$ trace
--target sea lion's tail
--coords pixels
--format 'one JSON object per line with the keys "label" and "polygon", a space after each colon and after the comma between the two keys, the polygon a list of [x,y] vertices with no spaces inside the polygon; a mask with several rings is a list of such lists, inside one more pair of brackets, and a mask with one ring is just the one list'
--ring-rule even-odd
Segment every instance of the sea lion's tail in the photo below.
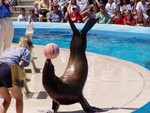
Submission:
{"label": "sea lion's tail", "polygon": [[84,34],[86,34],[96,23],[99,19],[99,18],[94,19],[96,18],[92,19],[90,19],[85,25],[83,29],[80,31]]}
{"label": "sea lion's tail", "polygon": [[70,26],[74,34],[77,35],[79,34],[79,32],[74,23],[71,19],[70,16],[68,16],[69,20]]}
{"label": "sea lion's tail", "polygon": [[[99,18],[94,19],[96,18],[92,19],[90,19],[85,25],[83,29],[82,28],[81,33],[86,34],[96,23],[99,19]],[[73,32],[73,33],[77,35],[78,33],[79,35],[79,32],[74,23],[68,15],[70,25]]]}

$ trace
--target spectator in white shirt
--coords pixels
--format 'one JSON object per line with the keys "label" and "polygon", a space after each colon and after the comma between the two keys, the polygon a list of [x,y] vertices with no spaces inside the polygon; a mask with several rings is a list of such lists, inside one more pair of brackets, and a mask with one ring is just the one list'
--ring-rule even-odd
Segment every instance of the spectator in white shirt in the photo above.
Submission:
{"label": "spectator in white shirt", "polygon": [[108,0],[107,5],[106,3],[105,9],[108,13],[111,18],[114,18],[115,16],[115,14],[116,10],[115,12],[116,8],[116,7],[115,3],[113,6],[113,0]]}
{"label": "spectator in white shirt", "polygon": [[148,16],[146,13],[148,5],[148,1],[147,3],[146,0],[141,0],[137,3],[136,10],[142,10],[143,14],[143,15],[147,20]]}
{"label": "spectator in white shirt", "polygon": [[26,16],[26,12],[25,8],[21,8],[20,13],[20,14],[17,19],[18,22],[23,22],[24,20],[24,22],[28,21],[28,16]]}

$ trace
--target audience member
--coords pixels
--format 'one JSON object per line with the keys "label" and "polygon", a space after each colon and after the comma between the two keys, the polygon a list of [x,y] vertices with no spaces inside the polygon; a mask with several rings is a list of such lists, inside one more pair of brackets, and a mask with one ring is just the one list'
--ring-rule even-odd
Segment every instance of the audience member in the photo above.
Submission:
{"label": "audience member", "polygon": [[148,2],[147,4],[146,0],[141,0],[137,3],[136,10],[142,10],[143,14],[143,15],[147,20],[148,14],[147,16],[146,11],[148,6]]}
{"label": "audience member", "polygon": [[117,8],[116,4],[113,4],[113,0],[108,0],[107,5],[106,3],[105,9],[108,13],[111,18],[113,19],[115,16],[116,8]]}
{"label": "audience member", "polygon": [[37,16],[35,14],[34,9],[30,9],[29,12],[28,21],[31,22],[37,22]]}
{"label": "audience member", "polygon": [[137,3],[140,1],[138,0],[131,0],[131,4],[130,2],[131,6],[131,11],[132,15],[136,15],[136,9]]}
{"label": "audience member", "polygon": [[123,25],[123,19],[122,15],[120,11],[118,11],[117,13],[116,11],[116,15],[115,18],[113,22],[115,24]]}
{"label": "audience member", "polygon": [[89,1],[87,0],[77,0],[77,5],[79,5],[79,10],[80,12],[79,11],[80,14],[87,9],[89,5]]}
{"label": "audience member", "polygon": [[124,16],[126,12],[126,11],[131,10],[131,7],[130,0],[120,0],[120,10],[122,15]]}
{"label": "audience member", "polygon": [[80,11],[80,9],[79,5],[78,5],[76,0],[71,0],[69,6],[68,5],[67,11],[69,14],[73,12],[72,8],[73,10],[73,6],[76,6],[78,11]]}
{"label": "audience member", "polygon": [[47,13],[50,11],[50,4],[49,0],[41,0],[41,2],[40,0],[38,4],[40,5],[38,5],[39,17],[39,22],[43,22],[43,19],[46,18]]}
{"label": "audience member", "polygon": [[57,2],[58,3],[60,7],[59,8],[60,11],[61,9],[60,3],[61,5],[60,0],[49,0],[50,5],[49,8],[50,6],[49,11],[53,10],[53,4]]}
{"label": "audience member", "polygon": [[96,15],[96,18],[100,18],[99,19],[98,23],[101,24],[112,24],[112,19],[111,18],[105,9],[105,7],[102,3],[100,7],[100,13],[99,11]]}
{"label": "audience member", "polygon": [[[104,4],[100,2],[102,1],[98,2],[100,1],[98,0],[93,1],[95,2],[98,8],[100,8],[101,4]],[[96,11],[99,12],[99,10]],[[107,3],[107,2],[106,1],[106,3]]]}
{"label": "audience member", "polygon": [[87,22],[88,20],[96,17],[96,13],[97,13],[93,4],[89,5],[89,8],[83,12],[85,16],[84,15],[83,22]]}
{"label": "audience member", "polygon": [[69,0],[60,0],[59,5],[60,5],[60,9],[62,12],[65,17],[65,15],[66,14],[69,4]]}
{"label": "audience member", "polygon": [[38,0],[34,2],[34,10],[35,14],[37,17],[38,19],[39,15],[39,10],[38,9],[40,0]]}
{"label": "audience member", "polygon": [[19,43],[18,48],[8,48],[4,51],[0,57],[0,90],[0,94],[4,101],[1,105],[0,110],[1,113],[6,113],[10,105],[11,101],[11,97],[10,93],[11,91],[13,95],[16,100],[16,113],[23,113],[23,100],[22,87],[16,82],[17,86],[16,84],[15,87],[12,81],[11,65],[14,64],[15,64],[22,68],[22,70],[24,66],[28,66],[30,62],[30,54],[29,50],[32,46],[32,43],[28,40],[24,38],[23,40],[22,37]]}
{"label": "audience member", "polygon": [[53,10],[48,13],[47,16],[47,21],[50,22],[64,22],[64,17],[62,13],[59,9],[59,6],[57,2],[56,2],[54,3],[53,4]]}
{"label": "audience member", "polygon": [[150,4],[149,2],[148,7],[146,13],[148,17],[147,18],[147,26],[150,27]]}
{"label": "audience member", "polygon": [[115,9],[113,9],[117,12],[120,11],[120,0],[113,0],[113,3],[112,4]]}
{"label": "audience member", "polygon": [[28,15],[27,17],[25,8],[21,8],[20,10],[20,14],[17,19],[18,22],[28,21]]}
{"label": "audience member", "polygon": [[[34,14],[32,9],[29,12],[30,16],[26,19],[25,11],[22,11],[20,15],[22,15],[20,21],[23,21],[36,22],[39,15],[39,22],[43,21],[44,17],[45,19],[46,17],[48,22],[67,22],[68,20],[68,16],[70,16],[74,22],[78,23],[85,22],[92,18],[100,18],[98,22],[98,23],[103,24],[111,24],[130,25],[135,26],[133,25],[140,26],[150,26],[150,0],[106,0],[108,1],[102,0],[54,0],[38,0],[34,2]],[[142,16],[138,11],[138,10],[142,10],[143,14],[143,21],[141,20]],[[145,21],[146,19],[147,23],[145,25]],[[105,1],[105,5],[103,4]],[[37,17],[34,16],[36,15]]]}
{"label": "audience member", "polygon": [[89,6],[93,5],[94,11],[95,13],[99,12],[100,8],[100,4],[98,0],[92,0],[92,3],[89,4]]}
{"label": "audience member", "polygon": [[75,6],[72,7],[73,13],[72,11],[69,15],[71,19],[74,23],[82,23],[83,22],[82,17],[77,9],[77,7]]}
{"label": "audience member", "polygon": [[79,13],[80,10],[78,9],[80,9],[78,4],[77,6],[77,1],[75,0],[71,0],[67,8],[67,12],[65,14],[65,18],[64,16],[66,23],[68,20],[68,15],[73,12],[72,8],[73,10],[73,6],[76,6]]}
{"label": "audience member", "polygon": [[146,26],[147,22],[147,21],[144,17],[142,11],[143,10],[137,10],[137,15],[135,17],[135,23],[136,21],[135,25],[138,26]]}
{"label": "audience member", "polygon": [[123,19],[123,24],[126,25],[135,26],[135,18],[132,16],[131,11],[132,10],[126,10],[125,15]]}
{"label": "audience member", "polygon": [[11,43],[12,43],[12,39],[14,34],[14,29],[13,24],[11,18],[11,14],[14,10],[12,6],[9,4],[7,0],[0,0],[0,55],[2,51],[3,52],[6,48],[10,47]]}

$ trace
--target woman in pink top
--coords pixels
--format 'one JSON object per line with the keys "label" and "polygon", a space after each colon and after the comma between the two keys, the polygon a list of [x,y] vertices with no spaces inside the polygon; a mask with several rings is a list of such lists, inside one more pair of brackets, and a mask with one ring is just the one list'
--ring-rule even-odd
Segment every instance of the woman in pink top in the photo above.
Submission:
{"label": "woman in pink top", "polygon": [[77,7],[75,6],[72,8],[73,12],[69,14],[69,15],[71,19],[74,23],[82,23],[83,22],[82,17],[77,9]]}
{"label": "woman in pink top", "polygon": [[65,15],[65,21],[68,21],[68,15],[73,12],[73,7],[76,7],[78,12],[79,12],[79,5],[77,5],[77,1],[75,0],[71,0],[69,5],[67,9],[67,11]]}

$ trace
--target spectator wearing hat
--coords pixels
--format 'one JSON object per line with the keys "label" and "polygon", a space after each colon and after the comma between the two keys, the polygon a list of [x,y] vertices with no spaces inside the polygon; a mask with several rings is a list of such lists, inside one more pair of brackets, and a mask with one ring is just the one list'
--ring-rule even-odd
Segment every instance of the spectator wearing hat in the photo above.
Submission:
{"label": "spectator wearing hat", "polygon": [[72,8],[73,12],[69,14],[70,17],[73,22],[78,23],[82,23],[83,22],[82,17],[79,12],[76,6],[73,6]]}
{"label": "spectator wearing hat", "polygon": [[53,10],[48,13],[47,16],[47,21],[50,22],[64,22],[64,17],[62,13],[59,8],[59,4],[56,2],[54,2],[53,5]]}
{"label": "spectator wearing hat", "polygon": [[65,14],[65,20],[67,23],[68,19],[68,15],[73,12],[73,7],[76,6],[79,13],[80,10],[78,9],[80,9],[78,3],[77,5],[77,1],[75,0],[70,0],[70,2],[67,8],[67,12]]}
{"label": "spectator wearing hat", "polygon": [[100,6],[100,11],[96,14],[96,18],[100,18],[99,19],[98,23],[101,24],[112,24],[112,19],[111,18],[105,9],[105,7],[102,3]]}
{"label": "spectator wearing hat", "polygon": [[78,5],[76,0],[71,0],[69,6],[68,5],[67,11],[69,14],[73,12],[72,8],[73,10],[73,6],[76,6],[78,11],[80,11],[80,9],[79,5]]}

